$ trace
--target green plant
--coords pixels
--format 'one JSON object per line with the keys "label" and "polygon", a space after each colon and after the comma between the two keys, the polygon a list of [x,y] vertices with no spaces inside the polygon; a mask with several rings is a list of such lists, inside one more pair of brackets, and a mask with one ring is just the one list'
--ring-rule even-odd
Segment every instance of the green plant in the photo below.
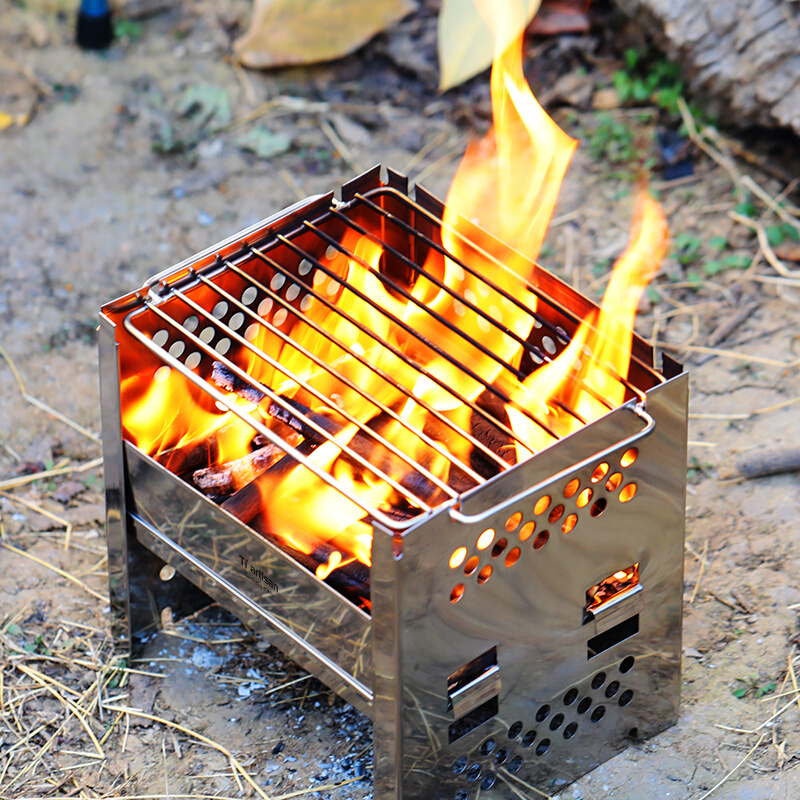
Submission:
{"label": "green plant", "polygon": [[652,103],[671,113],[678,113],[678,99],[682,96],[684,87],[680,66],[663,58],[649,59],[643,51],[630,48],[624,52],[625,69],[615,72],[612,81],[622,103],[634,104]]}
{"label": "green plant", "polygon": [[142,25],[134,21],[126,19],[118,19],[114,21],[114,33],[116,40],[134,44],[140,40],[143,33],[143,29]]}
{"label": "green plant", "polygon": [[702,241],[699,237],[684,233],[679,233],[674,240],[674,250],[676,258],[681,264],[686,265],[693,263],[699,256],[702,246]]}
{"label": "green plant", "polygon": [[614,118],[611,114],[604,112],[597,115],[597,126],[590,133],[588,141],[589,152],[595,160],[617,165],[627,164],[640,158],[641,153],[636,143],[636,134],[626,123]]}
{"label": "green plant", "polygon": [[765,695],[774,692],[776,688],[776,684],[772,682],[761,684],[756,676],[750,676],[747,678],[737,678],[736,681],[744,685],[733,690],[731,694],[740,699],[749,696],[760,698]]}

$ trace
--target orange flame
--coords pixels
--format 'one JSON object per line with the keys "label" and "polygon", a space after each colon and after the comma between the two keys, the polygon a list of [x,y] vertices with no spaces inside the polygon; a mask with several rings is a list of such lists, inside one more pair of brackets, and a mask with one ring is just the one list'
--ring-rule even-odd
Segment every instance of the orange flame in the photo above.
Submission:
{"label": "orange flame", "polygon": [[[313,277],[313,287],[326,302],[309,297],[299,316],[258,312],[291,335],[287,343],[263,323],[246,336],[254,349],[237,351],[231,357],[257,381],[309,408],[310,414],[333,433],[333,439],[316,447],[308,458],[368,506],[387,512],[414,505],[402,491],[410,460],[419,465],[424,501],[432,506],[444,499],[443,488],[476,484],[469,474],[473,445],[468,436],[475,404],[490,386],[511,400],[503,408],[517,441],[498,456],[513,464],[625,402],[633,322],[642,291],[657,269],[666,249],[667,227],[658,204],[642,194],[629,245],[616,264],[600,309],[584,320],[560,355],[519,380],[524,348],[536,324],[536,297],[528,285],[575,144],[537,103],[522,73],[522,35],[496,56],[491,78],[494,127],[484,139],[469,146],[449,191],[441,229],[442,242],[451,257],[442,258],[432,247],[420,274],[408,283],[405,297],[384,282],[385,251],[371,236],[348,231],[341,240],[342,251],[329,247]],[[318,560],[317,575],[322,579],[354,560],[371,564],[372,526],[362,507],[299,466],[258,484],[263,510],[259,524],[293,548]],[[212,406],[197,388],[163,366],[152,376],[136,375],[122,382],[125,433],[150,455],[214,434],[221,463],[249,453],[253,430],[233,413]],[[519,3],[476,0],[497,29],[497,41],[512,41],[507,30],[518,24]],[[266,412],[231,395],[231,401],[267,425],[276,425]],[[367,452],[369,462],[389,476],[394,486],[365,470],[352,453]]]}

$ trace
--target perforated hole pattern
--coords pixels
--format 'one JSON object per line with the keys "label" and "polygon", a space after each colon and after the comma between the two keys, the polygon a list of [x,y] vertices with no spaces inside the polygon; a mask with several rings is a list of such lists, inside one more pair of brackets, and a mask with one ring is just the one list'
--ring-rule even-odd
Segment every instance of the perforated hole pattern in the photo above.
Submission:
{"label": "perforated hole pattern", "polygon": [[[629,448],[611,463],[604,461],[595,465],[587,480],[583,482],[578,478],[570,478],[560,491],[564,501],[547,493],[535,499],[529,508],[516,510],[499,523],[499,529],[504,529],[509,536],[499,537],[494,527],[487,528],[481,532],[472,548],[462,546],[455,549],[449,559],[449,567],[455,570],[463,566],[463,573],[468,577],[478,574],[473,585],[484,586],[497,571],[488,561],[510,568],[524,561],[523,555],[543,549],[550,538],[550,530],[538,527],[545,523],[561,530],[562,535],[573,535],[587,509],[590,518],[600,517],[608,509],[609,499],[614,497],[623,504],[634,500],[638,486],[633,480],[626,483],[625,470],[635,463],[639,455],[638,448]],[[458,583],[450,593],[451,603],[460,601],[468,588],[468,584]],[[532,547],[517,547],[515,543],[524,544],[532,539]],[[470,548],[474,552],[467,558]]]}
{"label": "perforated hole pattern", "polygon": [[497,779],[497,770],[501,768],[513,774],[518,773],[526,762],[546,757],[557,744],[573,746],[572,741],[582,728],[590,733],[597,730],[594,725],[601,724],[610,705],[627,706],[634,700],[633,689],[626,688],[621,691],[621,679],[634,668],[635,660],[633,656],[625,656],[616,669],[597,672],[582,686],[573,686],[566,690],[556,706],[546,703],[540,705],[529,722],[517,720],[509,726],[506,736],[496,734],[483,740],[470,754],[457,756],[452,765],[453,774],[464,779],[465,785],[456,789],[453,800],[471,800],[480,796],[478,786],[482,791],[491,787]]}

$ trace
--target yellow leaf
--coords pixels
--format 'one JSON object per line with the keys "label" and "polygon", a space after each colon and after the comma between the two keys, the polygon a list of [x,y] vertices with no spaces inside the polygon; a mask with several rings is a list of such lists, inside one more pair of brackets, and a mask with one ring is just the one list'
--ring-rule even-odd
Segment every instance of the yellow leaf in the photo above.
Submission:
{"label": "yellow leaf", "polygon": [[15,119],[12,115],[2,111],[0,111],[0,132],[14,125]]}
{"label": "yellow leaf", "polygon": [[[444,91],[460,84],[481,72],[491,65],[496,49],[501,52],[522,32],[538,10],[541,0],[443,0],[438,23],[438,50],[440,69],[440,90]],[[487,23],[479,8],[496,29],[499,39],[495,48],[494,33]],[[501,13],[506,15],[500,25]]]}
{"label": "yellow leaf", "polygon": [[234,43],[234,50],[243,65],[250,67],[271,67],[298,64],[305,64],[334,59],[355,50],[379,32],[390,26],[417,8],[413,0],[256,0],[251,25],[247,32]]}

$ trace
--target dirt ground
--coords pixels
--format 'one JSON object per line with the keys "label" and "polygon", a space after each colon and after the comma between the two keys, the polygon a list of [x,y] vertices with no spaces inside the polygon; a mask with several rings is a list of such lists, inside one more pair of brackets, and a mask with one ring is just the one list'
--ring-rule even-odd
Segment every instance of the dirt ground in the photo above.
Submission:
{"label": "dirt ground", "polygon": [[[263,792],[271,798],[308,797],[362,800],[372,797],[370,722],[230,617],[213,610],[156,634],[142,658],[127,665],[116,661],[109,629],[103,520],[96,321],[101,304],[140,285],[147,277],[305,196],[329,190],[375,162],[394,166],[443,197],[470,133],[487,124],[487,78],[439,97],[432,54],[433,16],[422,16],[337,64],[265,74],[243,72],[229,63],[231,37],[246,18],[247,2],[187,2],[124,26],[116,46],[102,56],[72,46],[72,2],[0,2],[0,109],[15,121],[0,133],[0,655],[0,797],[233,797]],[[749,480],[736,476],[735,463],[765,448],[796,448],[800,424],[799,279],[799,249],[787,222],[768,207],[786,186],[750,162],[730,159],[721,165],[695,149],[693,175],[670,183],[653,176],[673,232],[673,247],[642,308],[638,329],[689,366],[691,387],[682,706],[678,724],[655,739],[638,744],[552,796],[567,800],[670,798],[674,800],[788,800],[800,796],[800,701],[796,680],[800,558],[796,530],[800,501],[797,471]],[[617,63],[601,52],[574,85],[584,97],[553,112],[569,132],[587,141],[575,157],[541,261],[592,297],[599,296],[630,227],[634,166],[604,161],[599,116],[587,102]],[[590,36],[532,47],[538,81],[553,79],[595,46]],[[640,109],[615,109],[612,118],[647,133],[651,124]],[[766,159],[771,172],[786,168],[778,138]],[[800,220],[789,201],[778,212]],[[61,413],[61,420],[31,398]]]}

